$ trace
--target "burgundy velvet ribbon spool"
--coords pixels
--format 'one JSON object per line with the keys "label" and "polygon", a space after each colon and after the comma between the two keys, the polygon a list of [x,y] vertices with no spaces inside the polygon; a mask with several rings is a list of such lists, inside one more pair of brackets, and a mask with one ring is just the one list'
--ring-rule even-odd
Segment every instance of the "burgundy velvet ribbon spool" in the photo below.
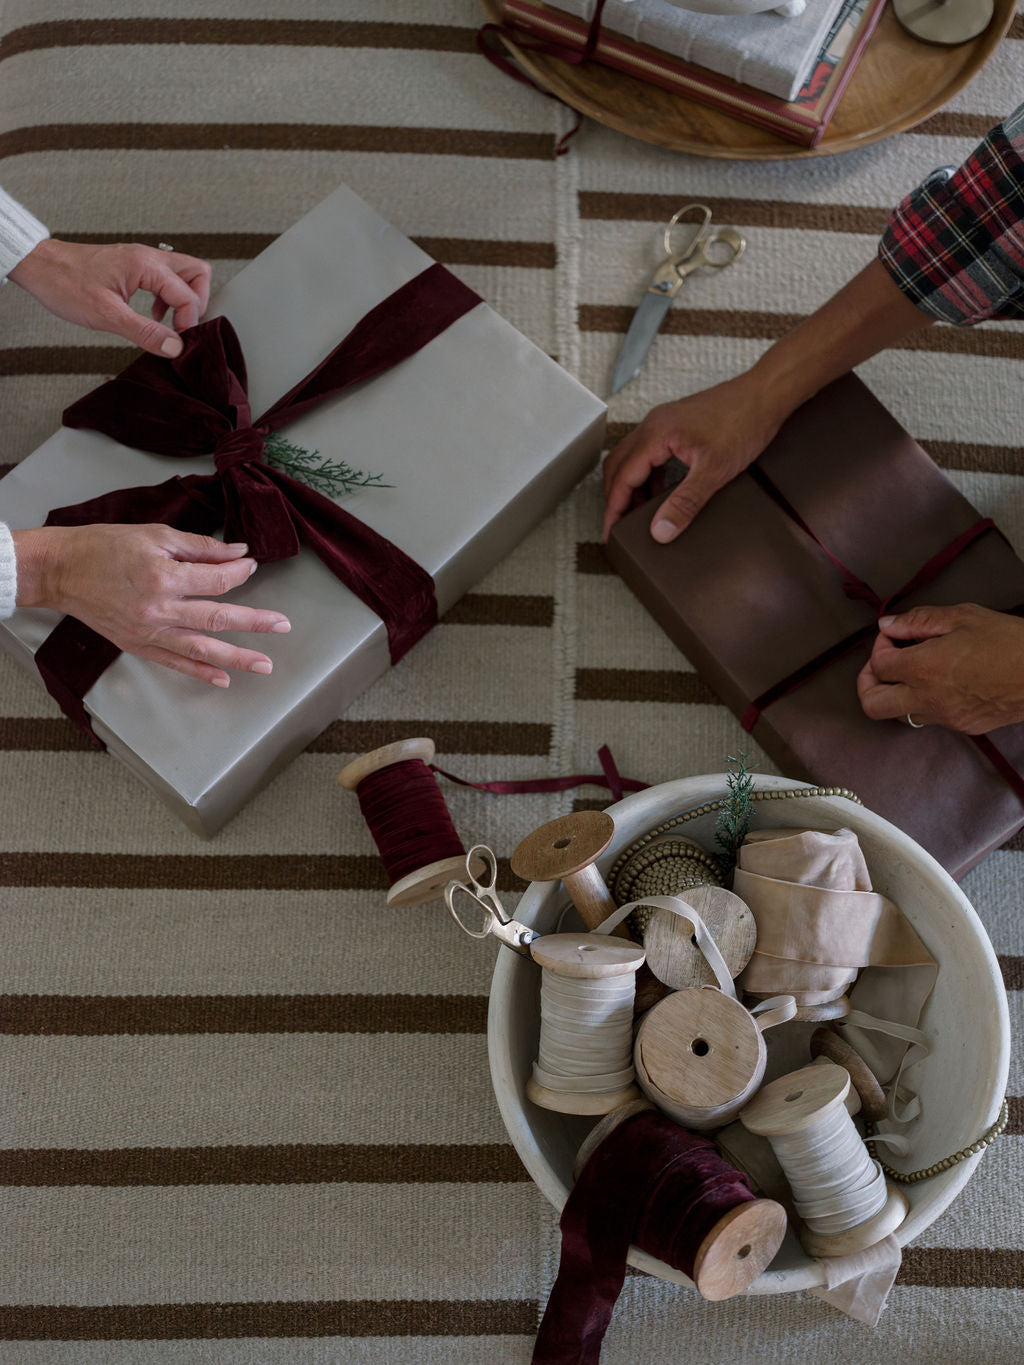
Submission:
{"label": "burgundy velvet ribbon spool", "polygon": [[[245,542],[259,564],[289,558],[306,545],[346,587],[384,621],[393,664],[436,623],[438,611],[432,576],[399,548],[320,493],[265,463],[264,438],[330,398],[343,396],[412,356],[479,304],[481,298],[436,262],[373,307],[311,372],[259,417],[250,411],[245,361],[236,333],[224,316],[205,321],[183,333],[183,354],[171,361],[146,354],[64,412],[64,426],[94,430],[137,449],[171,457],[213,456],[214,473],[171,478],[161,485],[113,491],[78,505],[51,510],[46,524],[66,526],[105,522],[168,524],[187,532],[211,535],[223,526],[225,541]],[[37,651],[36,663],[44,683],[64,711],[99,747],[82,699],[121,651],[76,618],[66,616]]]}
{"label": "burgundy velvet ribbon spool", "polygon": [[755,1197],[746,1177],[725,1162],[709,1139],[685,1130],[643,1102],[625,1106],[602,1120],[580,1153],[585,1160],[561,1216],[562,1246],[559,1270],[539,1329],[532,1365],[597,1365],[602,1341],[624,1281],[629,1247],[634,1245],[692,1279],[704,1299],[721,1300],[744,1291],[772,1260],[785,1234],[787,1219],[781,1204]]}
{"label": "burgundy velvet ribbon spool", "polygon": [[430,766],[436,748],[429,738],[414,738],[383,746],[348,764],[338,775],[339,785],[356,792],[365,819],[382,858],[389,879],[388,907],[420,905],[441,895],[449,880],[466,877],[466,854]]}

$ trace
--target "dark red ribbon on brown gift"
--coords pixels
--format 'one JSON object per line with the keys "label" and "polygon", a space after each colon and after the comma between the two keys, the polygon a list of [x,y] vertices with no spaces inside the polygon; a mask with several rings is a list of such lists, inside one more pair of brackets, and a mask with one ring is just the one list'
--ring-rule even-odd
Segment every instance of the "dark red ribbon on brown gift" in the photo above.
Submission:
{"label": "dark red ribbon on brown gift", "polygon": [[[433,578],[403,551],[323,495],[264,462],[264,438],[324,401],[384,372],[423,348],[482,300],[440,264],[433,264],[374,307],[310,374],[256,420],[251,417],[244,357],[234,328],[221,316],[183,333],[184,351],[173,361],[144,355],[63,413],[64,426],[93,429],[131,447],[162,455],[188,457],[213,454],[214,474],[177,476],[160,485],[120,490],[50,513],[45,524],[162,523],[190,533],[211,534],[223,525],[225,541],[247,543],[250,555],[261,563],[293,557],[304,543],[386,626],[392,663],[396,661],[438,621]],[[47,688],[61,707],[98,745],[82,699],[119,652],[117,647],[70,615],[59,624],[36,653],[36,664]]]}
{"label": "dark red ribbon on brown gift", "polygon": [[[867,639],[877,628],[877,619],[891,610],[891,604],[929,583],[980,537],[991,532],[1003,536],[991,518],[980,518],[944,545],[904,584],[884,599],[832,552],[815,533],[774,482],[757,463],[747,471],[757,484],[782,510],[825,554],[841,574],[843,593],[852,600],[862,600],[873,610],[875,619],[842,639],[790,673],[751,702],[740,721],[744,729],[750,732],[763,711],[774,702],[791,693],[834,661]],[[967,736],[985,756],[1022,802],[1024,798],[1024,777],[999,750],[988,735]]]}

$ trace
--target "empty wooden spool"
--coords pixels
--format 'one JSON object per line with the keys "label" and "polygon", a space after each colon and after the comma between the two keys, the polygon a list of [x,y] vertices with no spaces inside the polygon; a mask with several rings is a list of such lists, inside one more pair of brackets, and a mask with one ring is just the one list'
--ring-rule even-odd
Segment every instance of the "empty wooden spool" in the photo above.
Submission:
{"label": "empty wooden spool", "polygon": [[[681,917],[666,910],[654,910],[647,923],[643,940],[649,968],[660,981],[676,990],[717,985],[714,973],[698,947],[690,927]],[[732,978],[736,978],[747,964],[754,950],[757,930],[753,915],[742,899],[723,887],[706,885],[674,893],[678,899],[691,907],[705,924],[720,951]]]}
{"label": "empty wooden spool", "polygon": [[[583,811],[569,814],[542,825],[521,841],[510,857],[510,865],[516,875],[530,882],[562,881],[586,928],[594,929],[614,912],[617,906],[595,863],[611,842],[615,826],[611,817],[600,811]],[[618,937],[629,938],[628,930],[620,925],[614,932]]]}

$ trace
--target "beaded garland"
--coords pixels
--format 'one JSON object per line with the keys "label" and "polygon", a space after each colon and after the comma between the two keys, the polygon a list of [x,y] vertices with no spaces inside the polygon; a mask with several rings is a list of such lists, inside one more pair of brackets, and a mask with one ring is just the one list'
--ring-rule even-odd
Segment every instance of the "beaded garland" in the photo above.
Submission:
{"label": "beaded garland", "polygon": [[[665,837],[640,849],[628,859],[610,884],[610,888],[617,903],[621,905],[650,896],[675,895],[702,885],[722,885],[722,872],[717,859],[692,841],[679,837]],[[653,912],[650,907],[640,906],[631,914],[629,922],[634,934],[641,942]]]}
{"label": "beaded garland", "polygon": [[[1004,1132],[1008,1124],[1008,1103],[1004,1097],[998,1117],[981,1137],[967,1147],[925,1168],[912,1172],[902,1172],[879,1160],[879,1165],[886,1176],[895,1181],[906,1184],[915,1184],[947,1170],[981,1152]],[[871,1152],[875,1154],[873,1135],[877,1130],[873,1123],[867,1123],[865,1142]]]}
{"label": "beaded garland", "polygon": [[[692,869],[679,865],[675,875],[694,876],[696,880],[682,884],[672,876],[656,876],[657,886],[645,879],[640,887],[635,878],[628,886],[629,894],[624,894],[621,879],[630,875],[636,857],[657,841],[668,843],[663,837],[683,824],[721,810],[724,804],[724,799],[709,802],[670,818],[648,831],[625,849],[614,863],[608,876],[608,884],[619,905],[645,894],[674,894],[701,884],[723,885],[721,866],[715,856],[687,840],[679,840],[688,846],[685,857]],[[749,798],[754,801],[830,796],[841,797],[859,805],[863,804],[853,792],[843,787],[810,787],[784,790],[752,791]],[[630,917],[634,930],[641,941],[651,915],[637,911]],[[711,875],[703,876],[697,871],[702,867]],[[669,888],[664,883],[669,880],[675,883]]]}

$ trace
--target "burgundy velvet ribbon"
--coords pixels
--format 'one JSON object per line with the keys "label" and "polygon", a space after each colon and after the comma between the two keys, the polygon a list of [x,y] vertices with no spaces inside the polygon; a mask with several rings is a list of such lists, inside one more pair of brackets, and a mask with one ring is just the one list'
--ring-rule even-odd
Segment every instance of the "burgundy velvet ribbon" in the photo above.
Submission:
{"label": "burgundy velvet ribbon", "polygon": [[598,1365],[601,1344],[625,1278],[628,1251],[631,1243],[692,1278],[696,1254],[702,1241],[727,1211],[754,1198],[747,1178],[724,1162],[711,1140],[686,1131],[656,1111],[645,1110],[625,1120],[595,1149],[569,1194],[560,1221],[562,1237],[560,1266],[539,1330],[532,1365]]}
{"label": "burgundy velvet ribbon", "polygon": [[[767,689],[751,702],[740,722],[749,733],[766,707],[797,689],[806,681],[876,632],[878,618],[889,613],[894,603],[929,583],[980,537],[992,531],[1003,537],[991,518],[980,518],[944,545],[905,583],[884,599],[832,552],[808,525],[774,482],[759,465],[753,464],[747,471],[758,485],[824,552],[840,573],[843,593],[852,600],[862,600],[872,609],[875,619],[832,645]],[[1024,799],[1024,777],[1000,751],[988,735],[968,736],[1023,803]]]}
{"label": "burgundy velvet ribbon", "polygon": [[[226,542],[246,542],[251,556],[261,563],[292,557],[304,543],[386,626],[393,663],[438,621],[433,578],[403,551],[323,495],[264,462],[264,438],[325,400],[375,377],[417,352],[480,302],[480,298],[440,264],[433,264],[374,307],[311,373],[258,418],[251,417],[245,362],[235,331],[225,317],[213,319],[185,332],[183,354],[170,361],[146,355],[64,412],[65,426],[96,430],[128,446],[162,455],[188,457],[213,454],[214,473],[172,478],[163,484],[117,491],[49,514],[46,525],[81,525],[103,522],[168,524],[185,531],[210,535],[223,525]],[[37,652],[35,663],[57,704],[98,744],[81,699],[120,651],[77,619],[66,616]]]}

